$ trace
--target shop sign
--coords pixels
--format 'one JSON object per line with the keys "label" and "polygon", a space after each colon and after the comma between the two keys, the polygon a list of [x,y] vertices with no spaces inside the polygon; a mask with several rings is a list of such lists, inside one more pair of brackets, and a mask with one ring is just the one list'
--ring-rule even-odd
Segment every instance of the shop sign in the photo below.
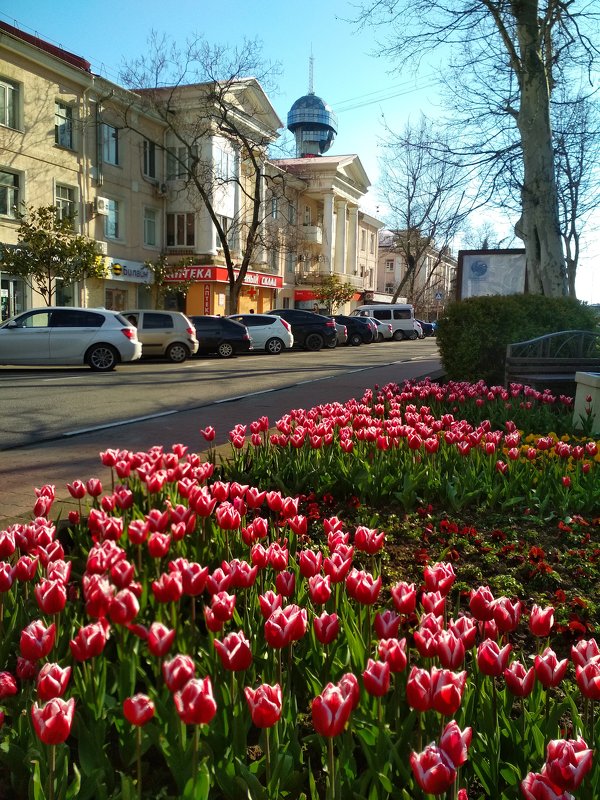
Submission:
{"label": "shop sign", "polygon": [[148,284],[153,282],[153,274],[151,270],[141,262],[137,262],[128,260],[116,259],[105,257],[104,263],[108,270],[108,278],[111,279],[137,283],[144,283]]}
{"label": "shop sign", "polygon": [[[165,282],[201,282],[206,281],[228,283],[228,273],[225,267],[193,265],[193,266],[174,268],[165,278]],[[243,285],[251,285],[275,289],[282,288],[284,279],[280,276],[248,271],[244,279]],[[233,270],[236,276],[239,274],[239,270]]]}
{"label": "shop sign", "polygon": [[295,290],[294,297],[295,301],[302,301],[313,300],[317,299],[314,291],[310,290],[306,290]]}

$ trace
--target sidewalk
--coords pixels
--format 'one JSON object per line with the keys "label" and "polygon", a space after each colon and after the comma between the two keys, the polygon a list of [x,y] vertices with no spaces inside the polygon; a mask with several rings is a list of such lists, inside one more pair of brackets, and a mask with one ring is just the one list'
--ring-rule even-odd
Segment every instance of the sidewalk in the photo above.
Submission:
{"label": "sidewalk", "polygon": [[401,383],[406,379],[436,378],[443,375],[438,357],[360,370],[264,393],[255,389],[256,393],[204,408],[179,413],[159,419],[125,425],[78,436],[7,451],[1,454],[0,469],[0,530],[15,522],[31,520],[35,497],[34,488],[47,484],[55,484],[57,500],[52,508],[52,518],[56,519],[60,508],[63,517],[69,509],[77,507],[66,490],[66,484],[78,479],[84,481],[91,477],[109,480],[109,470],[101,464],[99,453],[110,448],[144,451],[155,445],[161,445],[169,450],[174,443],[183,443],[196,452],[206,451],[207,446],[199,430],[211,424],[216,430],[215,446],[224,446],[222,452],[226,455],[229,451],[229,431],[238,423],[247,425],[262,416],[267,416],[271,425],[291,408],[309,408],[322,403],[343,402],[362,395],[364,389],[392,382]]}

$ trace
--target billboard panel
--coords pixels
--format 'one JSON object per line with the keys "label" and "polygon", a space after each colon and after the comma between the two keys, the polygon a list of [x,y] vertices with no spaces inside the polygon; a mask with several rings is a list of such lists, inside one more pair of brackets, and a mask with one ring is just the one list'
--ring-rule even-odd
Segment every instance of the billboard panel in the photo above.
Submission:
{"label": "billboard panel", "polygon": [[457,299],[463,299],[474,296],[491,295],[505,295],[525,292],[526,285],[526,262],[524,249],[460,250],[458,254]]}

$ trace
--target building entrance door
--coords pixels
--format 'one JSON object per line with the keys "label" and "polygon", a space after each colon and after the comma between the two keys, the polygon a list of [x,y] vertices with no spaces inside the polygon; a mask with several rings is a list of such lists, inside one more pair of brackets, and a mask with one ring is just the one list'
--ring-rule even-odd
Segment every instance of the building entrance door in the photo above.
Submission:
{"label": "building entrance door", "polygon": [[0,321],[4,321],[7,319],[24,310],[23,300],[24,296],[23,283],[22,279],[13,278],[0,274]]}

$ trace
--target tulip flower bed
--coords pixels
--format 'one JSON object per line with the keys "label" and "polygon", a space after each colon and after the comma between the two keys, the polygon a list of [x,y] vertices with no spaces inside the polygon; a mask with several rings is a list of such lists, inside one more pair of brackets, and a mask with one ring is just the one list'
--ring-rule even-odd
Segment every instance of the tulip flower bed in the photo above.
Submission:
{"label": "tulip flower bed", "polygon": [[[572,400],[514,385],[511,391],[498,387],[450,383],[443,386],[428,382],[413,385],[407,382],[401,390],[393,384],[344,404],[336,403],[292,411],[276,422],[277,433],[268,434],[268,421],[258,420],[250,426],[249,442],[243,425],[230,432],[233,455],[227,473],[234,478],[268,485],[272,482],[288,494],[307,492],[307,485],[318,494],[332,493],[337,499],[355,497],[376,507],[391,502],[407,509],[429,502],[453,512],[469,507],[534,510],[536,514],[559,513],[596,513],[600,507],[600,485],[597,468],[600,458],[597,441],[583,437],[570,441],[568,436],[558,436],[557,431],[572,430]],[[543,429],[536,426],[543,420],[550,426]]]}
{"label": "tulip flower bed", "polygon": [[[600,764],[594,748],[599,739],[600,651],[597,641],[599,522],[591,513],[599,508],[597,443],[585,437],[575,441],[484,416],[486,401],[503,414],[519,397],[479,401],[481,387],[467,400],[474,419],[457,415],[462,399],[430,396],[433,384],[368,391],[360,401],[290,413],[271,435],[266,420],[231,432],[232,456],[219,466],[179,445],[136,453],[111,449],[100,455],[107,474],[69,485],[75,508],[60,524],[53,518],[54,486],[37,488],[31,520],[0,532],[0,798],[127,800],[131,798],[378,800],[385,798],[600,798]],[[555,431],[566,425],[567,409],[542,398],[531,415],[552,413]],[[475,475],[486,490],[476,492]]]}

